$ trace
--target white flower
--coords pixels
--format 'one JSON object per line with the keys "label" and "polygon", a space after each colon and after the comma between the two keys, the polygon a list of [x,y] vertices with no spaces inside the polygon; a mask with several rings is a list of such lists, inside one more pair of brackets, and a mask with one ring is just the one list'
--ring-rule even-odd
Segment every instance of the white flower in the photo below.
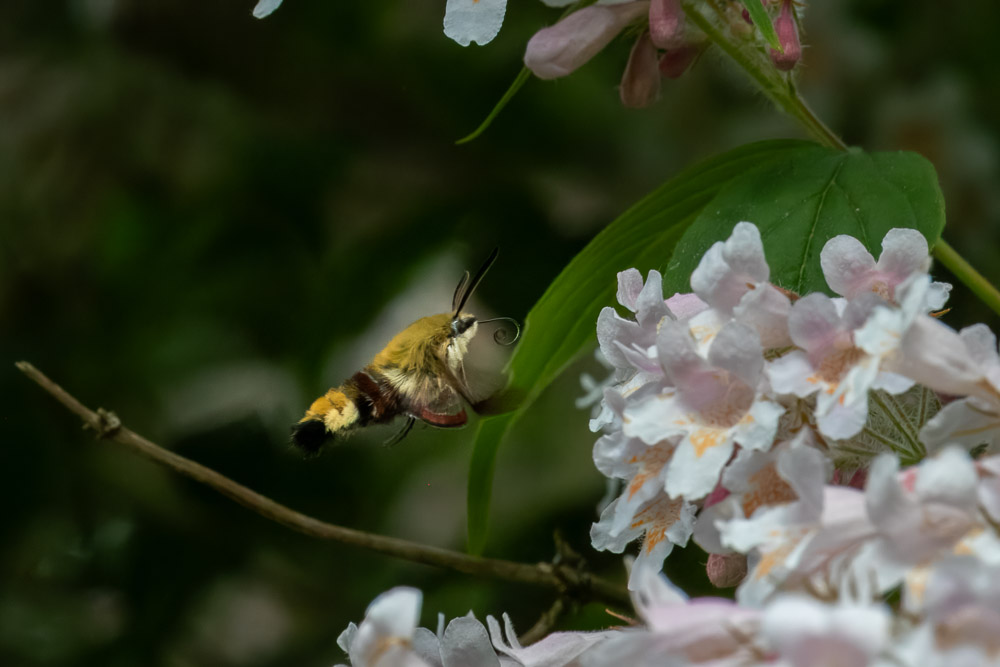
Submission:
{"label": "white flower", "polygon": [[701,347],[706,346],[720,329],[733,318],[755,329],[764,348],[782,347],[790,343],[786,321],[790,308],[789,298],[768,282],[770,273],[764,254],[762,242],[758,228],[750,222],[738,222],[727,241],[714,243],[703,256],[691,277],[691,285],[695,294],[712,308],[691,318],[691,331]]}
{"label": "white flower", "polygon": [[472,41],[480,45],[485,45],[494,39],[502,26],[506,8],[507,0],[447,0],[444,22],[444,31],[447,36],[463,46],[468,46]]}
{"label": "white flower", "polygon": [[282,4],[282,0],[259,0],[252,11],[252,15],[256,18],[261,19],[265,18],[273,12]]}
{"label": "white flower", "polygon": [[750,639],[756,633],[759,615],[757,610],[739,607],[730,600],[711,598],[691,599],[659,573],[645,572],[637,576],[634,570],[631,579],[636,581],[633,594],[633,604],[646,627],[624,630],[585,654],[581,662],[586,667],[639,667],[680,664],[707,663],[717,666],[746,664],[751,655]]}
{"label": "white flower", "polygon": [[625,379],[633,374],[635,370],[662,375],[659,365],[653,355],[657,326],[663,317],[673,317],[663,298],[662,291],[662,278],[658,271],[650,271],[644,285],[638,270],[631,269],[618,274],[618,291],[617,296],[619,303],[636,314],[634,320],[621,317],[614,308],[606,307],[599,314],[597,326],[597,336],[602,355],[619,371],[619,379]]}
{"label": "white flower", "polygon": [[780,659],[769,663],[777,666],[814,667],[827,665],[841,667],[868,667],[890,642],[891,615],[885,606],[867,606],[852,604],[826,605],[805,596],[787,594],[778,597],[765,609],[760,634]]}
{"label": "white flower", "polygon": [[[508,615],[504,612],[503,619],[507,640],[504,642],[504,633],[496,619],[491,616],[486,617],[493,645],[502,656],[498,664],[503,667],[508,665],[522,667],[560,667],[580,664],[578,658],[592,647],[620,634],[614,631],[590,632],[559,632],[553,633],[527,647],[521,647]],[[455,667],[463,667],[463,663],[455,663]]]}
{"label": "white flower", "polygon": [[722,329],[712,342],[706,359],[701,357],[686,325],[664,320],[657,335],[658,358],[668,382],[675,386],[665,386],[657,393],[648,393],[628,404],[624,411],[624,434],[651,444],[678,437],[679,441],[668,468],[665,487],[668,494],[694,500],[705,496],[715,487],[722,469],[730,457],[737,442],[746,449],[768,449],[773,442],[783,407],[762,397],[759,392],[763,368],[762,350],[756,333],[747,326],[733,322]]}
{"label": "white flower", "polygon": [[978,473],[967,453],[956,448],[948,448],[935,457],[924,460],[919,466],[900,472],[898,458],[889,454],[879,455],[871,465],[865,492],[868,514],[877,532],[869,542],[863,546],[851,564],[856,580],[871,582],[875,587],[874,594],[881,594],[902,582],[911,568],[924,565],[951,552],[964,537],[979,530],[980,522],[977,507]]}
{"label": "white flower", "polygon": [[338,637],[338,644],[348,653],[352,667],[431,667],[414,652],[413,642],[414,634],[419,617],[422,595],[419,590],[406,587],[397,587],[378,596],[369,606],[362,624],[356,627],[353,623]]}
{"label": "white flower", "polygon": [[[930,267],[929,249],[925,237],[916,229],[894,228],[887,233],[882,242],[883,250],[877,263],[861,242],[851,236],[839,235],[829,240],[821,252],[821,264],[827,283],[834,292],[851,300],[864,292],[874,292],[889,301],[898,301],[895,292],[896,288],[914,274],[926,273]],[[945,283],[934,283],[930,286],[925,303],[926,309],[935,310],[942,308],[948,297],[951,286]]]}
{"label": "white flower", "polygon": [[627,544],[641,536],[643,540],[639,555],[636,559],[629,581],[629,589],[634,591],[639,579],[649,573],[659,573],[662,569],[664,559],[670,554],[674,545],[685,546],[693,530],[695,506],[681,498],[672,499],[662,492],[633,511],[628,512],[631,516],[631,521],[622,527],[616,526],[616,520],[627,513],[616,510],[618,506],[628,494],[626,489],[626,495],[616,499],[602,512],[600,520],[591,527],[592,546],[596,549],[621,553]]}
{"label": "white flower", "polygon": [[696,523],[694,537],[700,546],[710,553],[722,553],[729,550],[722,545],[717,525],[734,518],[750,518],[770,508],[804,499],[818,507],[821,502],[821,486],[828,476],[829,462],[821,452],[812,446],[813,438],[809,429],[804,429],[791,441],[780,443],[768,451],[741,450],[723,472],[722,485],[729,493],[725,499],[702,510]]}
{"label": "white flower", "polygon": [[849,438],[861,431],[868,419],[868,394],[871,389],[881,389],[894,394],[908,390],[914,383],[901,375],[880,370],[878,358],[870,355],[855,344],[854,332],[865,324],[871,314],[882,301],[874,295],[864,295],[846,304],[841,314],[833,300],[819,292],[800,298],[792,307],[788,322],[791,339],[802,351],[793,351],[768,364],[768,374],[775,391],[804,397],[817,393],[816,416],[820,432],[833,439]]}
{"label": "white flower", "polygon": [[1000,396],[996,393],[1000,385],[1000,356],[997,352],[996,336],[982,323],[962,329],[956,337],[948,330],[942,331],[943,324],[927,324],[940,340],[930,341],[926,344],[944,343],[951,353],[947,356],[952,359],[956,353],[962,354],[962,363],[947,363],[937,375],[937,381],[950,375],[953,379],[951,389],[960,389],[962,393],[976,393],[971,397],[949,403],[923,426],[920,433],[921,440],[933,451],[947,444],[959,444],[969,449],[985,443],[993,451],[1000,442]]}

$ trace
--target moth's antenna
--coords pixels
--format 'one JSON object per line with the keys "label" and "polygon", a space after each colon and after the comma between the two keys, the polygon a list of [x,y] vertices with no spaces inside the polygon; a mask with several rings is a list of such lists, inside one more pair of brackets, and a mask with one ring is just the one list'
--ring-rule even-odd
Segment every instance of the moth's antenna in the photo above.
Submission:
{"label": "moth's antenna", "polygon": [[[460,300],[455,310],[455,317],[457,317],[489,269],[496,260],[498,256],[498,246],[491,253],[472,279]],[[461,282],[464,284],[464,280]]]}
{"label": "moth's antenna", "polygon": [[515,319],[508,317],[498,317],[485,320],[479,320],[480,324],[498,321],[503,321],[508,322],[513,325],[514,331],[513,337],[508,340],[508,330],[503,328],[498,329],[493,335],[494,341],[498,344],[506,346],[511,345],[519,339],[520,335],[520,327]]}
{"label": "moth's antenna", "polygon": [[452,305],[453,309],[455,309],[456,315],[459,311],[458,303],[459,303],[462,292],[469,280],[470,276],[469,272],[466,269],[456,288],[453,296]]}

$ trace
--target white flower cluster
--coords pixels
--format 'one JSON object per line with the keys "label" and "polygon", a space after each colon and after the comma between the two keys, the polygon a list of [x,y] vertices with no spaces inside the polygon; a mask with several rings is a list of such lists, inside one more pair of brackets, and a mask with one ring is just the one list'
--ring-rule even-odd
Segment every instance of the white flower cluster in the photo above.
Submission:
{"label": "white flower cluster", "polygon": [[487,628],[471,614],[451,620],[446,626],[443,615],[439,615],[437,633],[417,626],[423,596],[419,590],[407,587],[397,587],[381,595],[371,603],[360,626],[351,623],[338,639],[338,645],[349,655],[351,667],[498,667],[547,666],[556,667],[573,664],[577,657],[616,632],[575,632],[553,633],[529,647],[521,647],[508,616],[503,614],[504,629],[492,615],[487,617]]}
{"label": "white flower cluster", "polygon": [[[820,259],[827,283],[838,296],[791,294],[771,284],[759,232],[751,223],[738,223],[729,239],[710,248],[691,277],[692,293],[663,298],[660,274],[651,271],[645,282],[635,269],[619,274],[618,300],[630,317],[605,308],[597,324],[602,354],[615,369],[590,427],[604,432],[594,447],[594,462],[605,475],[625,481],[621,495],[608,505],[591,531],[594,547],[621,552],[630,541],[642,539],[628,582],[641,624],[594,633],[556,633],[531,646],[521,648],[505,616],[506,638],[491,616],[485,626],[471,616],[440,624],[436,634],[416,627],[420,592],[397,588],[374,602],[360,628],[349,627],[340,640],[355,667],[486,665],[613,667],[654,665],[929,666],[1000,664],[1000,456],[989,451],[1000,435],[1000,360],[994,335],[982,324],[955,333],[932,314],[945,304],[950,286],[930,282],[927,241],[915,230],[895,229],[886,234],[878,262],[853,237],[837,236],[824,246]],[[739,586],[735,600],[689,599],[661,575],[662,563],[674,545],[685,545],[691,537],[710,553],[709,577]],[[943,393],[950,402],[935,414],[926,400],[917,419],[899,412],[898,396]],[[848,469],[838,469],[837,450],[861,441],[883,445]],[[893,437],[893,428],[919,447],[919,464],[902,468]],[[878,431],[871,423],[880,410],[893,427]]]}

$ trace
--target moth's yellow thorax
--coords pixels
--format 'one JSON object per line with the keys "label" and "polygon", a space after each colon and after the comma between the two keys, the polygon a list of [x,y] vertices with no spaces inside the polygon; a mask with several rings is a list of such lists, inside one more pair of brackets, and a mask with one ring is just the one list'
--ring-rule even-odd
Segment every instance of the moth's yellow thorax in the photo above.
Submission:
{"label": "moth's yellow thorax", "polygon": [[383,350],[375,356],[374,365],[380,368],[416,369],[420,368],[430,370],[443,363],[444,353],[448,344],[452,314],[444,313],[421,318],[393,337]]}

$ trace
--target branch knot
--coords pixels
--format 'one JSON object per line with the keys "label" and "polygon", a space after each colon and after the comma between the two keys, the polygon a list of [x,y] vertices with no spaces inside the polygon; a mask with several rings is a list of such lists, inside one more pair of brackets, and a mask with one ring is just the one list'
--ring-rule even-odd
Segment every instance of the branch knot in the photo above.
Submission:
{"label": "branch knot", "polygon": [[102,408],[98,408],[96,412],[97,419],[84,424],[84,428],[94,430],[96,439],[101,439],[113,437],[122,427],[121,419],[113,412]]}

